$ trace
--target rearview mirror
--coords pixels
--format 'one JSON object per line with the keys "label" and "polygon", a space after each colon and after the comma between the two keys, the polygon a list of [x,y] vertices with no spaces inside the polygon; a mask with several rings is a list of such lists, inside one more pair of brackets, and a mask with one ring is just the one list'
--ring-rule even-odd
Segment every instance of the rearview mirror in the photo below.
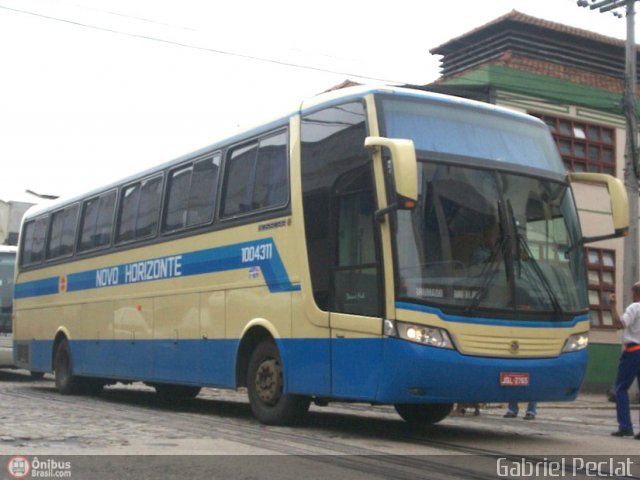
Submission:
{"label": "rearview mirror", "polygon": [[595,173],[581,173],[576,172],[566,175],[570,183],[589,183],[601,185],[607,188],[610,200],[611,213],[614,231],[613,234],[584,238],[582,243],[585,243],[624,236],[627,235],[629,227],[629,210],[627,193],[623,184],[620,180],[610,175]]}
{"label": "rearview mirror", "polygon": [[374,152],[380,151],[383,147],[388,149],[390,152],[393,171],[394,186],[398,202],[393,208],[406,209],[411,209],[415,207],[418,197],[418,184],[417,163],[414,144],[412,140],[404,139],[390,139],[382,137],[367,137],[364,144],[366,148]]}

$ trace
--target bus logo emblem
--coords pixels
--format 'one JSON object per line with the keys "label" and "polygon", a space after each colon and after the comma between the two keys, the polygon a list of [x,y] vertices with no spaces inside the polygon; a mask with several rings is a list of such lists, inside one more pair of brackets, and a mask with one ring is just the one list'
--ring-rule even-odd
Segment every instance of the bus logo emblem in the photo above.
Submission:
{"label": "bus logo emblem", "polygon": [[59,282],[59,290],[61,293],[66,291],[67,287],[67,279],[65,275],[64,275],[60,277]]}
{"label": "bus logo emblem", "polygon": [[517,340],[513,340],[510,345],[509,351],[513,354],[514,354],[518,353],[520,346],[518,341]]}
{"label": "bus logo emblem", "polygon": [[249,270],[249,278],[252,279],[259,278],[260,276],[260,267],[256,266],[255,267],[251,267]]}
{"label": "bus logo emblem", "polygon": [[7,470],[11,477],[20,479],[26,477],[30,473],[31,469],[30,463],[28,459],[24,457],[20,456],[13,456],[9,461],[7,465]]}

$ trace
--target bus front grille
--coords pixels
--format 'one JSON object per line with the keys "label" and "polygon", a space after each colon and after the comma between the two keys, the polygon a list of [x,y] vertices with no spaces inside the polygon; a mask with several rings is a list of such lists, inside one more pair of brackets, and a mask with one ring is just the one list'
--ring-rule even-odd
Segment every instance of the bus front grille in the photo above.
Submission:
{"label": "bus front grille", "polygon": [[523,357],[555,357],[560,354],[565,338],[549,337],[539,337],[535,338],[518,336],[495,336],[472,334],[460,334],[456,336],[456,345],[461,353],[469,355],[514,358]]}

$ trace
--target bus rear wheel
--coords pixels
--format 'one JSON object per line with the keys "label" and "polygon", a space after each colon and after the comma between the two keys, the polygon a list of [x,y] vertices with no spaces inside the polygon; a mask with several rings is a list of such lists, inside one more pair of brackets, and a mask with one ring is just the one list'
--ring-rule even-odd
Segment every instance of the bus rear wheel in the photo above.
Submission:
{"label": "bus rear wheel", "polygon": [[256,347],[249,360],[247,382],[248,395],[253,414],[261,423],[269,425],[291,425],[300,419],[308,410],[311,400],[307,397],[284,393],[284,372],[278,348],[273,341],[265,340]]}
{"label": "bus rear wheel", "polygon": [[395,404],[394,406],[397,412],[405,421],[413,426],[421,427],[431,425],[439,422],[449,415],[453,407],[453,403],[436,403],[432,404]]}
{"label": "bus rear wheel", "polygon": [[54,360],[55,385],[58,391],[64,395],[99,395],[102,391],[104,386],[104,382],[98,379],[80,377],[73,374],[73,366],[71,352],[69,344],[67,340],[63,339],[58,345],[55,351]]}
{"label": "bus rear wheel", "polygon": [[73,375],[71,352],[69,344],[67,340],[63,339],[58,345],[55,352],[54,359],[55,384],[58,391],[64,395],[71,395],[81,393],[81,383],[78,377]]}

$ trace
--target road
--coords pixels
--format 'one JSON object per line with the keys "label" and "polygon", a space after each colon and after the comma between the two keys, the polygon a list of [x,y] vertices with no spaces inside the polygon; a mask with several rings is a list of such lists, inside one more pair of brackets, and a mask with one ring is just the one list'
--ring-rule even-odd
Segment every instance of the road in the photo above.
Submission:
{"label": "road", "polygon": [[[0,370],[0,452],[5,461],[15,454],[42,460],[71,457],[75,478],[85,478],[83,473],[92,472],[92,478],[182,478],[184,473],[206,473],[212,478],[302,478],[345,478],[496,478],[496,458],[505,458],[517,467],[523,458],[546,469],[557,454],[565,457],[610,458],[609,470],[628,457],[634,464],[632,474],[640,478],[640,442],[630,438],[613,438],[608,435],[615,427],[615,408],[600,395],[584,395],[572,404],[540,404],[537,420],[503,419],[504,405],[485,405],[479,416],[452,416],[424,431],[411,430],[390,407],[335,403],[326,408],[313,406],[304,422],[296,427],[269,427],[261,425],[252,416],[244,393],[205,388],[196,399],[172,403],[161,400],[151,388],[139,384],[108,386],[100,396],[64,396],[57,394],[51,376],[34,382],[25,371]],[[11,478],[2,468],[0,478]]]}

